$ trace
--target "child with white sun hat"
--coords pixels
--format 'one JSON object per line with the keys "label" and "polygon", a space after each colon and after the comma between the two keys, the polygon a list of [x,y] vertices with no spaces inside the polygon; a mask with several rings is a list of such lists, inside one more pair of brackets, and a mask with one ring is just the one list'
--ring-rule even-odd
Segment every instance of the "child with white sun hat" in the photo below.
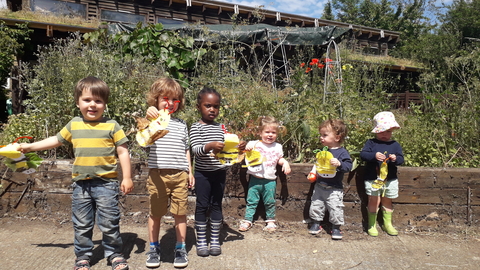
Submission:
{"label": "child with white sun hat", "polygon": [[398,231],[392,226],[393,199],[398,197],[398,187],[397,166],[404,163],[403,151],[401,145],[396,141],[391,139],[393,131],[400,128],[392,112],[384,111],[375,115],[373,119],[375,126],[371,132],[375,134],[375,138],[367,140],[360,154],[360,158],[366,162],[364,178],[366,191],[368,198],[368,229],[367,231],[370,236],[378,236],[376,225],[377,214],[380,204],[382,205],[383,223],[382,229],[388,234],[393,236],[398,235]]}

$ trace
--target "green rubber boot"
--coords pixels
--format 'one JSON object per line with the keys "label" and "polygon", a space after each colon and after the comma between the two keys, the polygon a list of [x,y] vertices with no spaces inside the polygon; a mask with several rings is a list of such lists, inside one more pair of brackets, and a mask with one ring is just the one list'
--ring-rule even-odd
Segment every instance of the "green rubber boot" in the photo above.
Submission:
{"label": "green rubber boot", "polygon": [[392,236],[396,236],[398,235],[398,231],[393,227],[392,222],[392,216],[393,210],[392,212],[388,212],[384,210],[382,211],[383,215],[383,219],[384,225],[383,223],[382,229],[388,234]]}
{"label": "green rubber boot", "polygon": [[367,231],[370,236],[378,236],[378,232],[376,226],[377,212],[374,213],[368,212],[368,229]]}

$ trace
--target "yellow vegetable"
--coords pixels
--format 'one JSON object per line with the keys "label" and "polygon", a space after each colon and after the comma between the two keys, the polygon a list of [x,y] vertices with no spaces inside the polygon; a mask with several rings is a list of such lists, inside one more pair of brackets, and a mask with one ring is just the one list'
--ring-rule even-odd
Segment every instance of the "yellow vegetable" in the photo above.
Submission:
{"label": "yellow vegetable", "polygon": [[243,158],[243,155],[239,155],[239,152],[238,145],[240,142],[238,136],[234,134],[226,133],[224,136],[224,147],[220,152],[216,154],[216,158],[218,159],[221,164],[230,165],[232,165],[241,162]]}
{"label": "yellow vegetable", "polygon": [[170,116],[167,110],[160,110],[159,115],[156,119],[150,120],[145,119],[147,118],[136,118],[137,124],[137,128],[138,130],[136,135],[136,139],[140,146],[145,147],[153,144],[155,141],[164,136],[170,131],[166,130],[170,120]]}
{"label": "yellow vegetable", "polygon": [[334,158],[331,152],[328,151],[328,147],[324,147],[322,151],[317,152],[316,157],[317,160],[315,166],[318,174],[323,178],[333,178],[336,174],[336,167],[330,164],[330,160]]}
{"label": "yellow vegetable", "polygon": [[263,163],[264,162],[264,158],[259,151],[253,149],[253,150],[248,151],[245,153],[246,165],[245,165],[241,167],[251,167],[259,165]]}
{"label": "yellow vegetable", "polygon": [[384,183],[385,185],[385,180],[388,174],[388,166],[387,162],[389,159],[390,158],[386,158],[382,163],[380,166],[379,173],[376,180],[372,183],[372,190],[376,191],[383,187]]}
{"label": "yellow vegetable", "polygon": [[385,180],[388,174],[388,166],[386,162],[388,159],[388,158],[383,162],[382,163],[380,167],[380,173],[378,178],[383,179],[381,180]]}
{"label": "yellow vegetable", "polygon": [[0,148],[0,155],[13,159],[17,159],[17,158],[21,157],[22,154],[19,150],[18,152],[19,146],[19,144],[17,143],[12,143],[14,144],[9,144],[4,147]]}

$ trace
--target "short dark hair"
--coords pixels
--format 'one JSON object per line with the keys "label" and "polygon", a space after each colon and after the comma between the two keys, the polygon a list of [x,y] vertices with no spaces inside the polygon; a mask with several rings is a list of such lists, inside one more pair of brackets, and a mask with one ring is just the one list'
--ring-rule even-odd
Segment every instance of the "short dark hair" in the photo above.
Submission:
{"label": "short dark hair", "polygon": [[102,80],[98,78],[91,76],[89,76],[85,78],[78,81],[75,87],[74,94],[75,102],[78,104],[79,99],[82,95],[84,90],[88,89],[89,90],[90,90],[93,96],[97,96],[101,98],[107,105],[109,97],[110,91],[110,90],[106,83]]}
{"label": "short dark hair", "polygon": [[215,90],[216,89],[210,88],[205,86],[197,95],[197,105],[199,105],[203,96],[203,95],[208,94],[216,94],[219,99],[221,102],[221,94]]}

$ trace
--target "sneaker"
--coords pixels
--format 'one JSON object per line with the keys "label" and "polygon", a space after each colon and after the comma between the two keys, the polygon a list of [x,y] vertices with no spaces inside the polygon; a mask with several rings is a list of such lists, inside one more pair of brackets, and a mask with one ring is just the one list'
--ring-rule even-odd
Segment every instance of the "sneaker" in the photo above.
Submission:
{"label": "sneaker", "polygon": [[150,250],[146,253],[147,257],[146,263],[146,267],[153,267],[151,268],[159,267],[160,265],[160,251],[158,248],[154,250]]}
{"label": "sneaker", "polygon": [[322,230],[322,228],[319,223],[313,223],[309,229],[309,233],[313,235],[315,235],[321,232]]}
{"label": "sneaker", "polygon": [[332,230],[331,235],[332,239],[337,240],[341,240],[342,238],[342,233],[340,229],[339,230],[339,226],[334,226]]}
{"label": "sneaker", "polygon": [[184,249],[176,249],[175,252],[175,256],[173,266],[178,268],[182,268],[187,266],[188,264],[188,260],[187,251]]}

